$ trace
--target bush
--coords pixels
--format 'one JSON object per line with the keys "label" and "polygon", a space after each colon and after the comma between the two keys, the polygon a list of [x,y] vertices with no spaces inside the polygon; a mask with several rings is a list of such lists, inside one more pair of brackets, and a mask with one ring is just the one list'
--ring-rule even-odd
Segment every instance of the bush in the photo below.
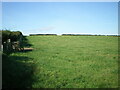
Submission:
{"label": "bush", "polygon": [[19,31],[15,31],[17,32],[11,32],[10,34],[10,38],[12,42],[14,41],[18,41],[19,40],[21,36],[23,36],[21,32]]}
{"label": "bush", "polygon": [[[17,41],[19,42],[17,46],[17,48],[20,48],[24,46],[22,46],[22,42],[23,34],[19,31],[13,31],[5,30],[1,30],[0,32],[2,32],[2,39],[3,51],[4,53],[9,54],[13,51],[14,47],[15,47],[14,42]],[[10,41],[12,42],[7,42],[8,39],[12,40]],[[4,42],[5,42],[5,43],[4,44]]]}
{"label": "bush", "polygon": [[19,40],[21,36],[23,36],[21,32],[19,31],[12,31],[6,30],[2,30],[2,43],[8,41],[6,40],[11,39],[12,43],[14,41],[18,41]]}
{"label": "bush", "polygon": [[4,41],[5,43],[10,37],[11,31],[7,30],[2,30],[2,45]]}

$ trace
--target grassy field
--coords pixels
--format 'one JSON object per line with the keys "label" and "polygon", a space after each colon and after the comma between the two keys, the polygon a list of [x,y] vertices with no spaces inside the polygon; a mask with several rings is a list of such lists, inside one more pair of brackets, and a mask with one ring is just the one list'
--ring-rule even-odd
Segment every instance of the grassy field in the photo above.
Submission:
{"label": "grassy field", "polygon": [[[4,77],[5,80],[6,76],[9,83],[4,82],[4,85],[8,86],[9,88],[10,84],[14,87],[21,87],[42,88],[114,88],[118,87],[118,37],[102,36],[28,36],[27,38],[34,49],[33,51],[25,52],[12,53],[8,58],[9,58],[9,63],[5,61],[4,62],[5,65],[9,64],[9,66],[4,66],[3,69],[7,71],[2,74],[10,73]],[[12,76],[8,76],[9,74]]]}

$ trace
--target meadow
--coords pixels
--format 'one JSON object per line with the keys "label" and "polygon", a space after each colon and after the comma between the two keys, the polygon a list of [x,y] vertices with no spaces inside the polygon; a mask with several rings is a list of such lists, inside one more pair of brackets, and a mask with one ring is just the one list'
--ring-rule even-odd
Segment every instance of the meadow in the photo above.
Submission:
{"label": "meadow", "polygon": [[16,52],[11,54],[7,57],[2,57],[8,59],[9,57],[9,60],[3,60],[3,68],[4,72],[3,73],[4,87],[18,87],[39,88],[117,88],[118,86],[118,37],[108,36],[27,36],[27,38],[33,49],[33,51],[21,52]]}

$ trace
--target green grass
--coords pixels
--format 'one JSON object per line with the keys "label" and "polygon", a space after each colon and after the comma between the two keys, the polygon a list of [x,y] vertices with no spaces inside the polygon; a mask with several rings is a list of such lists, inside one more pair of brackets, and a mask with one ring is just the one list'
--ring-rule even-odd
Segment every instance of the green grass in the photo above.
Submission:
{"label": "green grass", "polygon": [[[22,52],[14,53],[10,55],[11,60],[25,64],[24,66],[20,65],[16,66],[12,64],[13,68],[18,68],[13,71],[13,73],[17,73],[17,69],[23,76],[25,75],[29,76],[26,80],[26,84],[22,86],[25,86],[23,87],[42,88],[114,88],[118,87],[118,37],[102,36],[28,36],[27,38],[34,49],[33,51],[20,53]],[[25,80],[22,80],[24,81],[16,84],[18,84],[22,83],[23,84]],[[35,67],[31,69],[30,67]],[[21,76],[19,79],[21,80]],[[22,70],[24,71],[19,71]]]}

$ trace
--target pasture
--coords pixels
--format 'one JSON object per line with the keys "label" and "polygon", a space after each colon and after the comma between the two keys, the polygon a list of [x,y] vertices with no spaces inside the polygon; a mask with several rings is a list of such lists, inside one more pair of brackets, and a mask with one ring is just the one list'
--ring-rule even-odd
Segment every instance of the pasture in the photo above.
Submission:
{"label": "pasture", "polygon": [[11,86],[21,87],[40,88],[117,88],[118,86],[118,37],[106,36],[29,36],[26,38],[30,41],[28,42],[32,45],[29,47],[33,48],[33,51],[12,53],[8,58],[10,59],[9,62],[4,61],[4,65],[9,64],[8,66],[4,66],[3,69],[7,71],[2,73],[4,74],[2,75],[6,74],[8,75],[4,76],[3,75],[4,79],[7,77],[6,81],[10,82],[8,83],[4,82],[4,85],[8,86],[8,88],[11,83]]}

